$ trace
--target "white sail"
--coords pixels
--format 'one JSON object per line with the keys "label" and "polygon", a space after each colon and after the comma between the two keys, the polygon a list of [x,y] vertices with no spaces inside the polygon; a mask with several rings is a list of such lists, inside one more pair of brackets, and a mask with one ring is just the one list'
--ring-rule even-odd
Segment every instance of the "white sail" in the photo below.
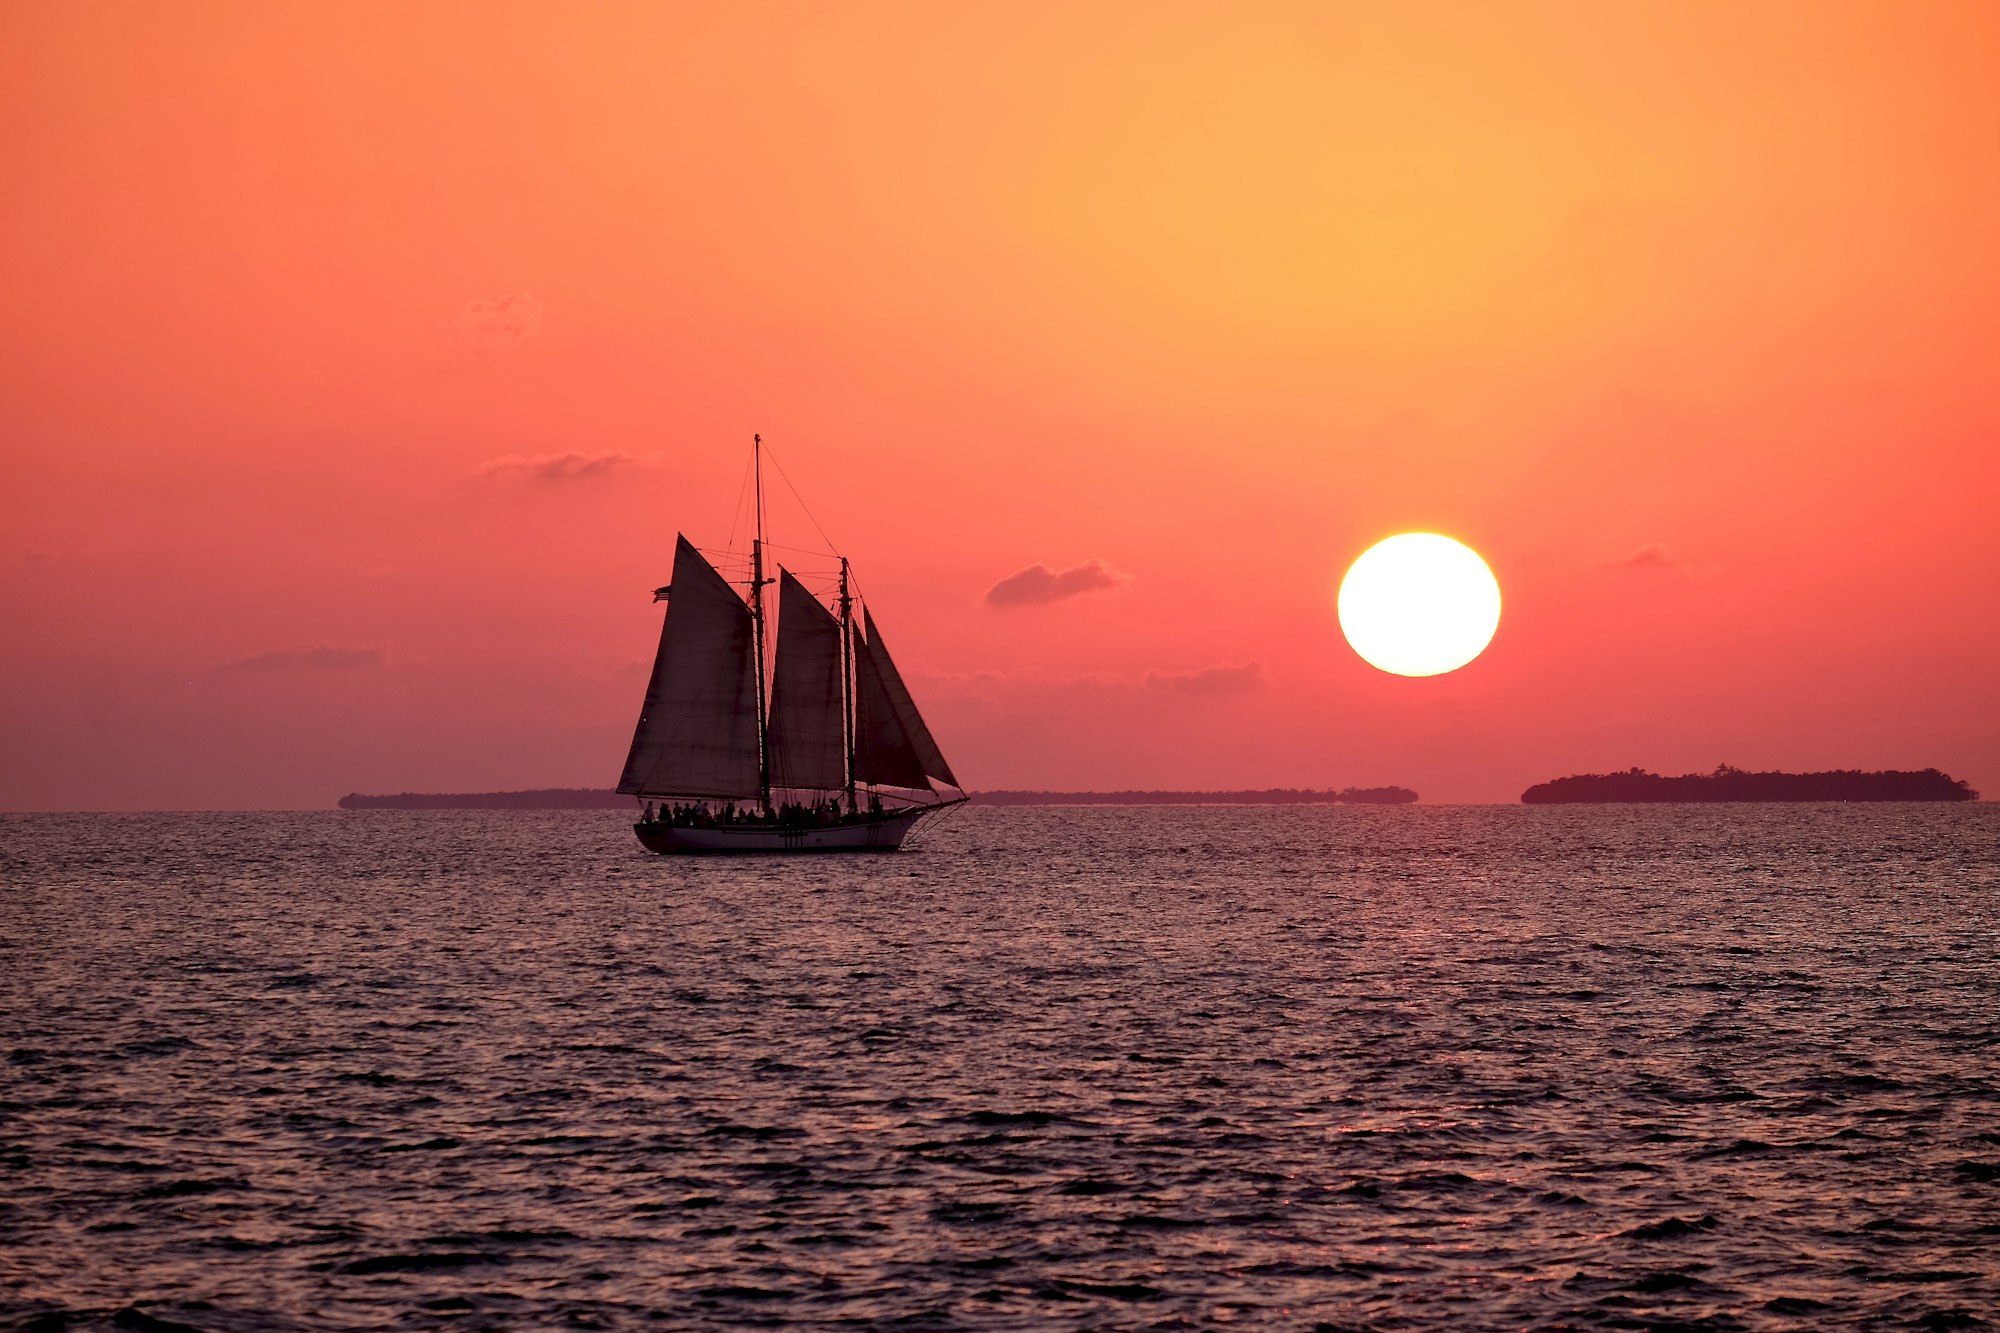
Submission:
{"label": "white sail", "polygon": [[927,728],[888,653],[871,617],[864,612],[865,640],[857,649],[857,778],[866,783],[927,790],[930,777],[956,788],[957,782]]}
{"label": "white sail", "polygon": [[767,739],[774,788],[836,790],[846,782],[846,743],[842,716],[841,623],[788,572],[781,569],[778,636]]}
{"label": "white sail", "polygon": [[667,612],[652,676],[618,792],[648,797],[757,798],[759,791],[757,700],[752,657],[752,618],[746,603],[683,536],[678,538]]}

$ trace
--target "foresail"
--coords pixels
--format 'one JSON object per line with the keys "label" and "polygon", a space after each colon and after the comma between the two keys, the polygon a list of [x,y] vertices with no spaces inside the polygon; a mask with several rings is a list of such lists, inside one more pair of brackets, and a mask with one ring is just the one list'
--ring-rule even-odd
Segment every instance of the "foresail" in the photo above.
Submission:
{"label": "foresail", "polygon": [[911,788],[929,788],[929,777],[956,788],[957,782],[911,698],[873,622],[864,611],[865,639],[856,652],[859,689],[857,777],[863,782]]}
{"label": "foresail", "polygon": [[645,700],[618,792],[650,797],[757,798],[759,791],[756,689],[752,658],[752,618],[744,601],[684,537],[678,538],[667,614]]}
{"label": "foresail", "polygon": [[774,788],[832,790],[843,787],[846,780],[846,742],[842,718],[841,623],[787,571],[781,571],[779,605],[780,615],[768,737]]}

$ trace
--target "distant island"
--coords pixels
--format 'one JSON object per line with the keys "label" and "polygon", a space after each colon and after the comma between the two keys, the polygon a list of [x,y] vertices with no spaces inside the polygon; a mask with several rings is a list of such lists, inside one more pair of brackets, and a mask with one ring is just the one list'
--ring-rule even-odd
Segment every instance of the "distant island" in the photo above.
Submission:
{"label": "distant island", "polygon": [[1724,764],[1711,773],[1667,777],[1634,768],[1626,772],[1569,776],[1531,786],[1521,795],[1522,804],[1610,803],[1836,802],[1941,801],[1976,801],[1979,794],[1968,785],[1937,770],[1864,772],[1851,770],[1806,773],[1748,772]]}
{"label": "distant island", "polygon": [[1008,790],[976,793],[975,799],[984,804],[1009,806],[1032,805],[1197,805],[1406,804],[1418,801],[1418,793],[1407,788],[1388,786],[1368,788],[1349,787],[1338,791],[1288,788],[1217,791],[1128,790],[1107,792],[1070,791]]}
{"label": "distant island", "polygon": [[[1007,791],[974,793],[974,800],[988,805],[1183,805],[1406,804],[1418,800],[1416,791],[1390,786],[1339,790],[1283,789],[1220,791],[1128,791],[1106,792]],[[605,789],[537,789],[520,791],[447,794],[401,793],[390,795],[347,794],[336,802],[344,810],[388,809],[413,810],[496,809],[630,809],[635,799]]]}
{"label": "distant island", "polygon": [[535,789],[518,791],[450,794],[401,793],[390,795],[369,795],[351,793],[338,799],[338,808],[350,810],[379,809],[423,810],[474,809],[630,809],[634,804],[634,799],[610,790],[588,789]]}

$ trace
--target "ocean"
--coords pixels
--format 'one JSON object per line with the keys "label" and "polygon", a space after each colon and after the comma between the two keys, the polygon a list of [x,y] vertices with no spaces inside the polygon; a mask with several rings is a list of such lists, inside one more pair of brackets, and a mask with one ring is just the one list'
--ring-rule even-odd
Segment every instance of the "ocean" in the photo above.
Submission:
{"label": "ocean", "polygon": [[2000,806],[965,808],[892,857],[695,860],[644,855],[616,811],[0,816],[0,1327],[230,1330],[651,1328],[1281,1330],[1953,1328],[2000,1320]]}

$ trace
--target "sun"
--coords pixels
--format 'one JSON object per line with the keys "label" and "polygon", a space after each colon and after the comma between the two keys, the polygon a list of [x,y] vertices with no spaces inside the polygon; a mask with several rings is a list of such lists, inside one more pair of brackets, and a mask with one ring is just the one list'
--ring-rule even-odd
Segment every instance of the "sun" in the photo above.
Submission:
{"label": "sun", "polygon": [[1337,608],[1341,629],[1358,656],[1384,672],[1413,677],[1432,676],[1456,670],[1478,657],[1494,636],[1500,618],[1501,592],[1493,573],[1478,553],[1450,537],[1429,533],[1404,533],[1381,541],[1364,552],[1347,571],[1338,591]]}

